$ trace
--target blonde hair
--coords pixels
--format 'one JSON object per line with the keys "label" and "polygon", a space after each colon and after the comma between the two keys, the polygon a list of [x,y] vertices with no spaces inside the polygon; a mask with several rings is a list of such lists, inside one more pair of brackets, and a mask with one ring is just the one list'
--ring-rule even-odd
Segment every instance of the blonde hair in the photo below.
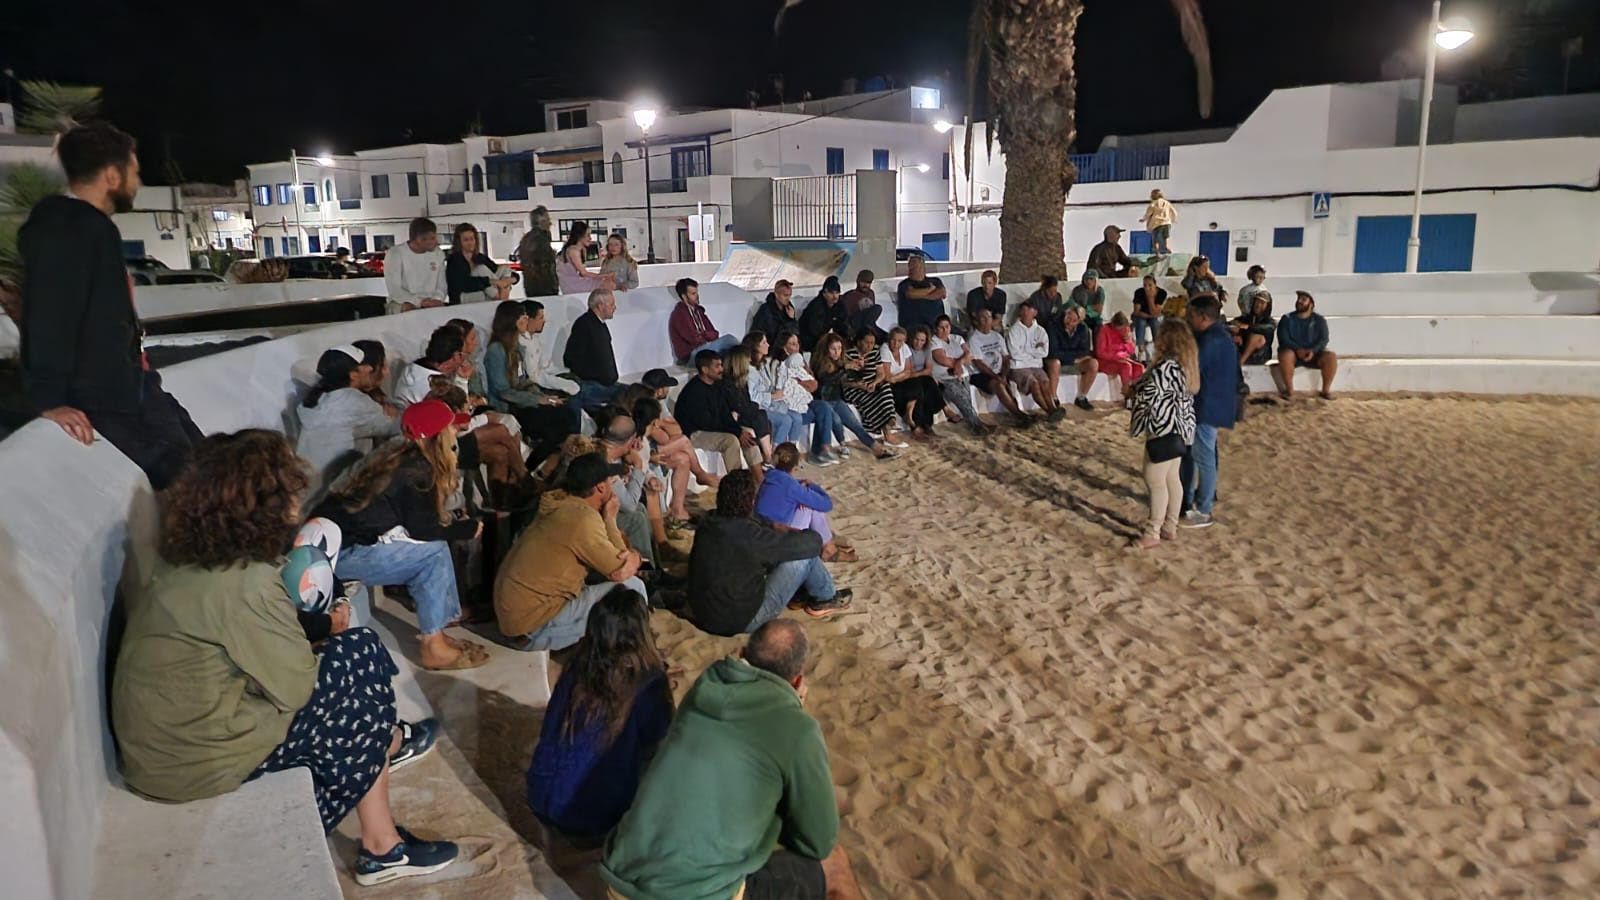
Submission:
{"label": "blonde hair", "polygon": [[1169,318],[1158,329],[1154,343],[1156,363],[1169,359],[1176,360],[1183,372],[1188,392],[1192,395],[1197,394],[1200,388],[1200,377],[1198,363],[1198,348],[1192,331],[1186,322]]}
{"label": "blonde hair", "polygon": [[730,383],[743,390],[747,390],[749,373],[751,368],[752,353],[749,347],[742,344],[733,347],[728,350],[725,357],[727,369],[727,377]]}
{"label": "blonde hair", "polygon": [[636,260],[630,254],[627,240],[622,235],[616,234],[612,234],[607,236],[603,254],[603,259],[610,259],[612,256],[609,250],[609,244],[613,239],[618,241],[622,248],[620,255],[623,260],[630,264],[636,264]]}
{"label": "blonde hair", "polygon": [[418,441],[403,439],[392,441],[370,454],[347,483],[331,492],[351,513],[367,508],[386,490],[406,456],[415,451],[428,461],[431,471],[430,477],[436,515],[441,525],[451,521],[447,505],[459,486],[459,477],[457,469],[458,451],[455,428],[450,426],[434,436]]}

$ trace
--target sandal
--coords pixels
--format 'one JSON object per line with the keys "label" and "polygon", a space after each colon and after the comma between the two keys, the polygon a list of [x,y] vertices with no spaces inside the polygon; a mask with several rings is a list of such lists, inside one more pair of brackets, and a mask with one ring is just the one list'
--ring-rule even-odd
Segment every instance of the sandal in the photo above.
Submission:
{"label": "sandal", "polygon": [[836,546],[836,551],[832,561],[839,562],[850,563],[857,562],[859,558],[857,551],[852,547]]}
{"label": "sandal", "polygon": [[489,653],[480,645],[466,641],[455,659],[446,664],[438,666],[422,665],[425,670],[437,672],[465,670],[480,667],[486,664],[489,659]]}

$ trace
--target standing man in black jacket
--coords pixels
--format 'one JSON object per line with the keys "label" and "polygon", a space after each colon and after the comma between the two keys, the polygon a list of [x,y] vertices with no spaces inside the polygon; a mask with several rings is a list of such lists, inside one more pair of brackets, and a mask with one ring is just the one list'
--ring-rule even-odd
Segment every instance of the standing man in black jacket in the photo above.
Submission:
{"label": "standing man in black jacket", "polygon": [[606,289],[596,289],[589,294],[586,312],[575,320],[564,349],[563,362],[579,385],[576,401],[584,410],[592,412],[614,401],[620,396],[622,388],[615,358],[611,334],[606,323],[615,313],[616,303],[613,291]]}
{"label": "standing man in black jacket", "polygon": [[688,601],[691,620],[708,633],[726,636],[752,632],[781,613],[803,588],[802,605],[809,616],[822,619],[850,607],[850,589],[837,589],[821,558],[822,538],[811,530],[780,530],[754,516],[756,485],[752,472],[742,470],[725,475],[718,487],[716,513],[705,518],[697,530],[690,559]]}
{"label": "standing man in black jacket", "polygon": [[20,355],[29,406],[83,444],[91,444],[97,431],[144,471],[154,489],[165,489],[186,465],[192,446],[204,437],[179,402],[162,389],[160,375],[150,369],[141,344],[143,331],[134,307],[132,285],[124,263],[121,236],[110,216],[131,210],[141,182],[133,138],[107,123],[77,126],[59,138],[58,155],[68,179],[69,193],[40,200],[19,233],[19,247],[27,274],[24,280]]}
{"label": "standing man in black jacket", "polygon": [[721,454],[726,472],[732,472],[740,468],[741,450],[746,465],[759,472],[762,461],[762,452],[754,424],[740,421],[736,412],[742,405],[731,386],[724,382],[724,360],[713,350],[700,350],[694,358],[698,375],[681,389],[673,415],[696,449]]}

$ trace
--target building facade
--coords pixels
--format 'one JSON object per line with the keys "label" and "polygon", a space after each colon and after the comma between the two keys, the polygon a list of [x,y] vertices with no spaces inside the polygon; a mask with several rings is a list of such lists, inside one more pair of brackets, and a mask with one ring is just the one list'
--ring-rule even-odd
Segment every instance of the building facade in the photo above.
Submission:
{"label": "building facade", "polygon": [[[575,221],[587,221],[598,235],[623,235],[635,259],[645,259],[653,242],[656,259],[670,263],[696,259],[687,217],[702,212],[716,216],[717,240],[708,244],[709,259],[721,258],[731,235],[732,177],[798,177],[878,169],[899,172],[899,242],[919,246],[942,258],[948,249],[949,197],[948,137],[931,126],[942,113],[918,88],[786,105],[781,109],[720,109],[659,115],[647,137],[636,125],[627,106],[617,101],[584,99],[546,103],[546,131],[505,137],[470,136],[455,144],[423,144],[368,150],[321,161],[310,157],[249,165],[249,202],[259,256],[324,253],[342,245],[358,253],[405,240],[407,223],[417,215],[432,218],[445,236],[457,223],[470,223],[486,236],[488,254],[503,261],[514,251],[528,227],[530,210],[542,205],[550,211],[559,243]],[[646,216],[646,161],[651,215]]]}
{"label": "building facade", "polygon": [[190,229],[191,250],[237,250],[251,252],[255,246],[247,183],[241,179],[230,185],[196,183],[183,185],[181,191],[182,204]]}
{"label": "building facade", "polygon": [[[1125,228],[1124,247],[1134,253],[1150,251],[1150,236],[1140,223],[1151,189],[1160,188],[1179,210],[1169,243],[1175,252],[1205,253],[1219,273],[1241,275],[1253,264],[1284,274],[1403,272],[1417,171],[1418,83],[1408,81],[1303,87],[1275,91],[1232,133],[1109,138],[1096,153],[1073,156],[1080,172],[1065,212],[1065,259],[1083,261],[1108,224]],[[1421,235],[1421,271],[1592,271],[1600,266],[1600,197],[1596,166],[1600,150],[1600,97],[1544,98],[1458,106],[1453,89],[1440,85],[1431,116]],[[985,124],[976,124],[972,180],[957,166],[955,189],[959,204],[950,224],[958,259],[998,260],[1005,174],[1004,153],[983,154]]]}

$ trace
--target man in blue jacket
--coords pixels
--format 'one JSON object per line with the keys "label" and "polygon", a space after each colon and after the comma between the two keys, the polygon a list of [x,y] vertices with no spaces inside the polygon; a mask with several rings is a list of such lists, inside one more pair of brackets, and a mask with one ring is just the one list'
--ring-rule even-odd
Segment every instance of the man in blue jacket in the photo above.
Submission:
{"label": "man in blue jacket", "polygon": [[1326,319],[1314,311],[1314,298],[1308,292],[1296,291],[1295,312],[1283,316],[1278,326],[1277,335],[1280,347],[1279,358],[1280,365],[1275,377],[1278,382],[1280,395],[1287,400],[1293,397],[1293,372],[1298,367],[1317,368],[1322,375],[1321,398],[1331,400],[1331,387],[1337,371],[1337,355],[1328,349],[1329,331]]}
{"label": "man in blue jacket", "polygon": [[1221,318],[1220,305],[1215,295],[1203,294],[1189,299],[1186,316],[1197,340],[1201,388],[1195,399],[1196,428],[1195,439],[1180,468],[1187,510],[1179,525],[1190,528],[1204,528],[1213,524],[1212,512],[1216,491],[1218,459],[1218,429],[1231,429],[1236,420],[1239,379],[1239,363],[1229,330]]}

